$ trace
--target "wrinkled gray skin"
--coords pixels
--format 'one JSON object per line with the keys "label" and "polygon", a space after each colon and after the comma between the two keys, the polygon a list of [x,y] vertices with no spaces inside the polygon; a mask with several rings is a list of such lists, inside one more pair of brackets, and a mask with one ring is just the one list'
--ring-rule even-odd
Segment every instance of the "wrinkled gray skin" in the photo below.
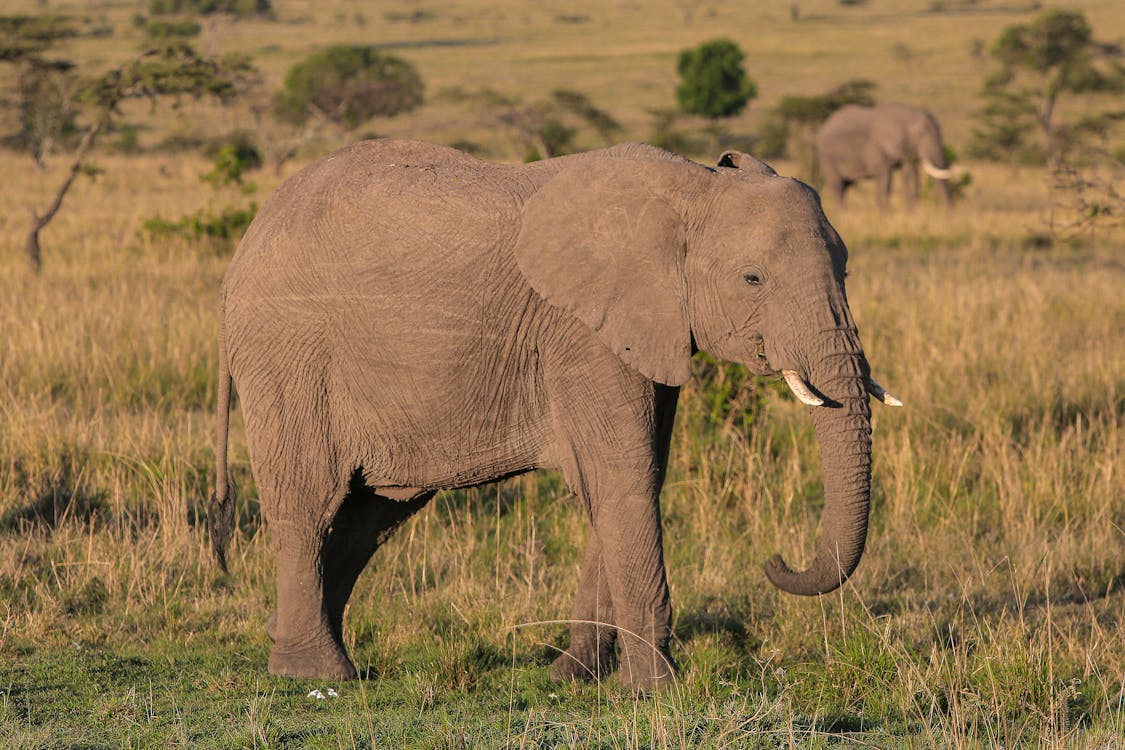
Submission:
{"label": "wrinkled gray skin", "polygon": [[[939,170],[947,169],[940,127],[933,115],[924,109],[897,103],[886,103],[868,107],[848,104],[834,112],[822,125],[815,136],[818,164],[827,191],[842,204],[848,187],[860,180],[875,179],[878,205],[885,208],[889,202],[894,171],[901,168],[905,194],[909,205],[916,203],[919,189],[919,163],[924,159]],[[933,179],[946,207],[952,203],[947,179]]]}
{"label": "wrinkled gray skin", "polygon": [[[833,590],[854,571],[865,545],[870,483],[870,412],[864,382],[869,370],[844,293],[846,248],[824,215],[815,191],[742,154],[728,152],[715,170],[639,143],[521,166],[486,163],[452,149],[414,142],[374,141],[353,145],[306,168],[283,185],[259,213],[239,248],[222,285],[217,517],[231,519],[225,465],[229,372],[239,391],[255,480],[276,547],[277,611],[269,629],[274,645],[268,668],[275,674],[339,679],[357,676],[341,641],[344,609],[358,575],[379,545],[440,489],[471,486],[539,468],[558,468],[587,511],[591,522],[568,648],[553,665],[560,678],[591,678],[612,670],[619,642],[621,681],[642,690],[668,681],[671,608],[663,558],[659,499],[679,388],[688,378],[695,348],[766,374],[793,368],[829,402],[814,412],[826,492],[823,540],[809,569],[794,573],[777,557],[766,567],[769,578],[784,590],[809,596]],[[224,554],[228,533],[219,523],[215,547]]]}

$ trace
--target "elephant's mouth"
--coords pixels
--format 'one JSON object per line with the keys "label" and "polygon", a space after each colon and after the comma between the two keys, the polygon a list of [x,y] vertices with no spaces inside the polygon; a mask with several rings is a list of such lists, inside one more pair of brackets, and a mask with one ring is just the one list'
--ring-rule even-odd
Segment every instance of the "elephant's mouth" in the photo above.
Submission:
{"label": "elephant's mouth", "polygon": [[764,338],[759,337],[755,344],[755,357],[748,366],[755,374],[772,377],[780,375],[782,371],[772,366],[766,354]]}
{"label": "elephant's mouth", "polygon": [[[776,368],[771,364],[767,355],[764,337],[756,332],[744,333],[734,330],[727,334],[727,339],[739,339],[747,343],[752,355],[742,363],[755,375],[782,378],[798,400],[809,406],[840,406],[837,402],[825,398],[811,387],[802,374],[792,369]],[[902,406],[902,402],[891,394],[872,378],[868,374],[864,379],[864,388],[868,394],[889,406]]]}
{"label": "elephant's mouth", "polygon": [[740,329],[732,329],[725,336],[726,341],[732,344],[730,348],[735,350],[740,349],[746,354],[742,357],[733,358],[745,365],[753,374],[770,377],[781,375],[781,370],[775,368],[771,365],[767,356],[765,342],[761,333]]}

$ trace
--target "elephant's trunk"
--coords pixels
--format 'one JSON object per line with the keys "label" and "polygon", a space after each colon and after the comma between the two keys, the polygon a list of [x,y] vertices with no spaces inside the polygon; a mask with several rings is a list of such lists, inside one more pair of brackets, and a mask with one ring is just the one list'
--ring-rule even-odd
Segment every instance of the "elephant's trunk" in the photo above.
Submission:
{"label": "elephant's trunk", "polygon": [[794,572],[779,555],[768,561],[765,571],[770,581],[782,590],[799,595],[818,595],[837,589],[856,569],[866,543],[871,482],[871,423],[867,384],[869,377],[868,369],[854,329],[836,331],[832,337],[835,341],[832,351],[813,367],[810,379],[812,386],[829,398],[824,405],[812,409],[819,446],[825,497],[822,536],[814,559],[806,570]]}

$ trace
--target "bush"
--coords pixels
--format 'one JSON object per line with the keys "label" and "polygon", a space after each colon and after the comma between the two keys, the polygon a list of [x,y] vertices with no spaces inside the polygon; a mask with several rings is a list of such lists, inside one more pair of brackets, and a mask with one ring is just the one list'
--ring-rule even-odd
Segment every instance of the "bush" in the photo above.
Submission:
{"label": "bush", "polygon": [[218,13],[226,13],[241,17],[256,16],[269,16],[272,12],[272,5],[271,0],[150,0],[149,11],[154,15],[206,15]]}
{"label": "bush", "polygon": [[203,27],[197,22],[183,19],[164,21],[159,20],[147,21],[143,24],[144,31],[148,37],[155,40],[180,38],[178,39],[197,37],[201,32]]}
{"label": "bush", "polygon": [[698,418],[702,428],[710,430],[732,428],[744,434],[759,418],[766,402],[763,379],[754,375],[745,367],[736,363],[722,362],[705,353],[700,353],[692,359],[693,381],[687,388],[687,396],[684,401],[685,418]]}
{"label": "bush", "polygon": [[374,46],[356,46],[340,45],[316,53],[294,66],[286,77],[282,91],[275,100],[276,111],[281,118],[297,124],[305,123],[312,109],[318,110],[331,121],[354,128],[376,116],[392,116],[415,109],[423,102],[424,85],[413,64],[394,56],[382,54]]}
{"label": "bush", "polygon": [[734,116],[742,112],[749,101],[757,96],[757,84],[748,77],[742,66],[744,54],[734,42],[723,38],[704,43],[697,48],[681,51],[676,69],[683,80],[675,92],[681,109],[684,113],[700,115],[712,119]]}
{"label": "bush", "polygon": [[248,134],[236,133],[228,142],[216,145],[206,154],[212,158],[213,169],[202,178],[217,188],[228,185],[242,185],[244,172],[261,168],[263,161],[261,153]]}
{"label": "bush", "polygon": [[204,210],[174,221],[158,215],[144,222],[142,230],[155,239],[179,238],[192,242],[206,242],[217,252],[226,252],[232,250],[251,223],[257,211],[257,205],[253,203],[246,209],[227,207],[216,213]]}

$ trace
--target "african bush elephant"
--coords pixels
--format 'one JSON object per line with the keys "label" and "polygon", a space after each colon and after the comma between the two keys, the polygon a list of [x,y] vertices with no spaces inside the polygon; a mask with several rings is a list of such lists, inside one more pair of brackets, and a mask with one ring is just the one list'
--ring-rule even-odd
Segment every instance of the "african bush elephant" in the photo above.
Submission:
{"label": "african bush elephant", "polygon": [[947,207],[952,203],[948,180],[955,175],[947,164],[939,124],[932,114],[925,109],[897,103],[886,103],[872,106],[847,105],[835,111],[820,127],[815,138],[818,166],[828,191],[842,204],[846,189],[859,180],[874,179],[877,184],[877,202],[882,207],[886,207],[890,197],[893,171],[902,168],[906,199],[912,206],[917,199],[919,184],[917,162],[933,179]]}
{"label": "african bush elephant", "polygon": [[440,489],[466,487],[544,467],[559,469],[587,511],[591,523],[568,648],[555,663],[556,677],[580,678],[605,674],[619,642],[621,682],[639,689],[656,686],[672,678],[667,652],[672,612],[663,561],[660,498],[678,393],[697,348],[765,374],[782,372],[802,400],[815,408],[826,496],[823,540],[809,569],[795,573],[777,556],[765,569],[775,586],[808,596],[833,590],[854,571],[865,544],[870,484],[870,393],[891,399],[872,379],[843,290],[847,249],[823,214],[815,191],[742,154],[727,152],[715,170],[640,143],[525,165],[494,165],[445,147],[405,141],[368,141],[330,155],[289,179],[263,207],[241,243],[222,284],[216,493],[211,510],[212,545],[224,566],[232,518],[225,459],[231,378],[239,389],[254,476],[276,548],[277,598],[269,671],[290,676],[356,677],[341,637],[344,608],[358,575],[379,545]]}

